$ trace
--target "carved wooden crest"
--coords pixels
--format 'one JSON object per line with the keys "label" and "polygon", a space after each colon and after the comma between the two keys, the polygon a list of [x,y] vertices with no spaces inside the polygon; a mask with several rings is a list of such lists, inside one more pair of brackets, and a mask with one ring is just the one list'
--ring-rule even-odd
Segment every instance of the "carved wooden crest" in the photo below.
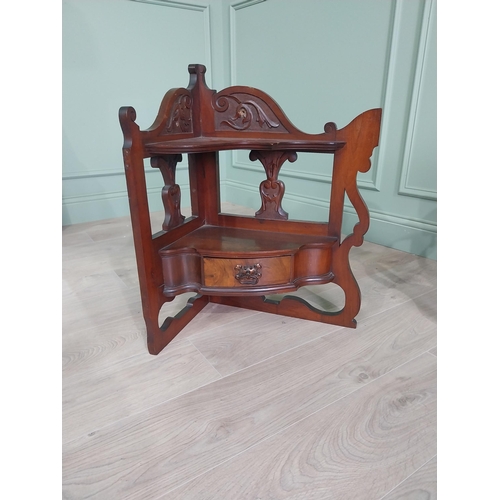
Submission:
{"label": "carved wooden crest", "polygon": [[226,130],[230,129],[240,131],[263,131],[286,132],[286,128],[282,125],[273,110],[261,99],[257,96],[241,92],[236,93],[224,94],[218,94],[214,96],[213,107],[215,111],[215,124],[216,130]]}

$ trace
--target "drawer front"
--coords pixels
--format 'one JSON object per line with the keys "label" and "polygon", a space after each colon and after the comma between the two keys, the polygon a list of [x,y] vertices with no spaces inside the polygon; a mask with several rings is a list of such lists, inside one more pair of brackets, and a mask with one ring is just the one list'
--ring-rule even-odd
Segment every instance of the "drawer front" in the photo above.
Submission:
{"label": "drawer front", "polygon": [[244,259],[203,258],[203,267],[204,285],[210,287],[246,287],[282,284],[290,282],[292,265],[291,266],[292,256],[283,256],[279,257]]}

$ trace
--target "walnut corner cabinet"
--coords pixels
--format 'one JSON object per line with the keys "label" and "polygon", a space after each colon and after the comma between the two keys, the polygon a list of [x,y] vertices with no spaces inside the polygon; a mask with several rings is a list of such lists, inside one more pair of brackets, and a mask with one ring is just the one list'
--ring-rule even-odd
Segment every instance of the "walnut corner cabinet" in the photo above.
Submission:
{"label": "walnut corner cabinet", "polygon": [[[248,86],[233,86],[217,92],[208,88],[205,81],[206,67],[197,64],[188,66],[190,76],[188,88],[170,89],[163,98],[157,117],[150,128],[142,131],[136,123],[136,113],[133,107],[120,107],[119,118],[124,137],[123,153],[142,303],[149,353],[157,354],[210,302],[355,328],[361,301],[360,291],[350,267],[349,254],[351,247],[361,245],[369,224],[369,213],[356,185],[356,173],[369,171],[372,151],[378,144],[382,109],[372,109],[362,113],[341,130],[331,121],[324,126],[324,134],[307,134],[294,127],[276,102],[264,92]],[[282,205],[285,187],[278,175],[284,161],[295,162],[298,152],[314,152],[334,155],[328,222],[309,222],[289,219]],[[250,161],[258,160],[263,166],[263,181],[255,188],[260,191],[261,205],[253,217],[221,213],[218,152],[225,150],[248,150]],[[327,284],[336,283],[345,293],[344,308],[336,313],[319,310],[301,298],[290,295],[278,300],[269,296],[295,291],[303,285]],[[161,195],[165,211],[162,230],[153,234],[150,220],[144,162],[148,157],[152,168],[159,168],[165,183]],[[175,181],[176,166],[183,154],[187,154],[192,212],[190,218],[181,214],[180,188]],[[186,292],[196,292],[179,313],[159,324],[159,313],[163,304]],[[349,235],[341,238],[344,199],[347,194],[360,220]]]}

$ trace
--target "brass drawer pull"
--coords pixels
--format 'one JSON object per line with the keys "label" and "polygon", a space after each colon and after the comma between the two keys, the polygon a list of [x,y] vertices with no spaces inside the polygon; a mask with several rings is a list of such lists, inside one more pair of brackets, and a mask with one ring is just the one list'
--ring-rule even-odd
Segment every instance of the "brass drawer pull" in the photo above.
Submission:
{"label": "brass drawer pull", "polygon": [[238,272],[236,273],[235,278],[240,284],[245,285],[253,285],[257,284],[259,280],[262,276],[260,269],[263,267],[258,263],[254,265],[236,265],[234,269]]}

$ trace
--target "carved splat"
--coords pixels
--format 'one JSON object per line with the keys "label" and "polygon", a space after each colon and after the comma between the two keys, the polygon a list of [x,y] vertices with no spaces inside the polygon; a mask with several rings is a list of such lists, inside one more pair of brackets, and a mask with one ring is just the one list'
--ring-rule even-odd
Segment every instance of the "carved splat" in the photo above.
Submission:
{"label": "carved splat", "polygon": [[182,215],[180,209],[181,191],[179,185],[175,183],[175,172],[177,163],[182,161],[182,155],[178,154],[173,154],[154,157],[151,158],[151,166],[160,170],[165,184],[162,190],[162,199],[165,211],[165,217],[162,226],[163,231],[167,231],[179,225],[185,220],[185,216]]}
{"label": "carved splat", "polygon": [[284,183],[277,178],[281,167],[286,160],[293,162],[297,159],[297,153],[292,151],[261,151],[251,150],[249,157],[251,161],[259,160],[265,168],[267,179],[261,183],[259,188],[262,202],[261,209],[255,213],[256,218],[269,219],[288,220],[288,213],[283,210],[281,203],[284,195],[285,187]]}

